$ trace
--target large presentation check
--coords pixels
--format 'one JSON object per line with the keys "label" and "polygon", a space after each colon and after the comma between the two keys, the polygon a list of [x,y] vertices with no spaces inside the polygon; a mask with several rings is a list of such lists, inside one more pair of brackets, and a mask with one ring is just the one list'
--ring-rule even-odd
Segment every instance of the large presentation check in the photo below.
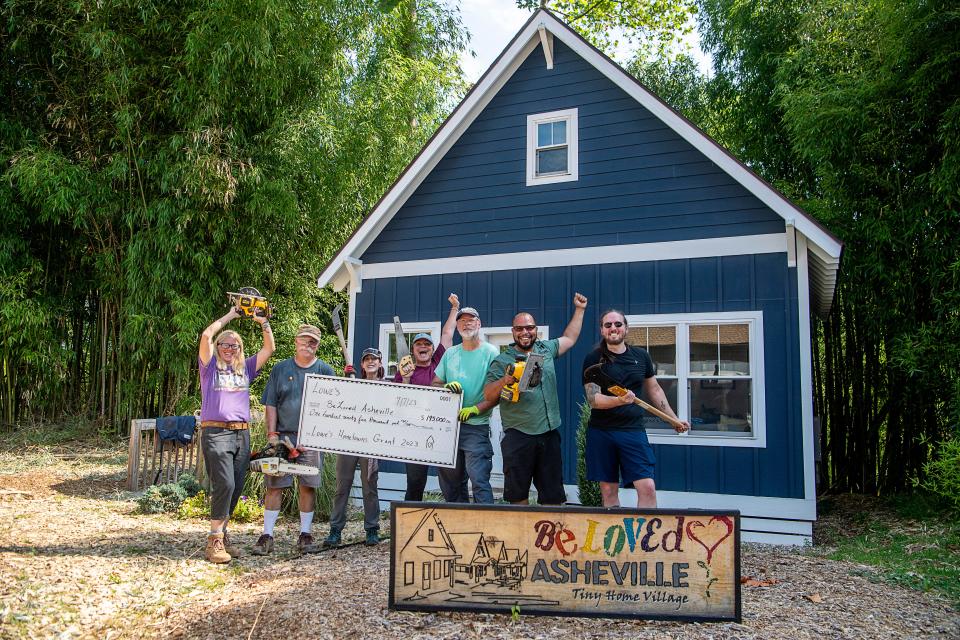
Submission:
{"label": "large presentation check", "polygon": [[459,433],[458,415],[461,405],[461,396],[441,388],[319,375],[306,375],[298,441],[304,448],[389,460],[455,467]]}

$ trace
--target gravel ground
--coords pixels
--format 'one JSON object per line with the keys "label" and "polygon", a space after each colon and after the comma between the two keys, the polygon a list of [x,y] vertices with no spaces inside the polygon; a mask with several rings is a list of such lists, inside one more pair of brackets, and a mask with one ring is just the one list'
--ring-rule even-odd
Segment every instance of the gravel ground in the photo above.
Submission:
{"label": "gravel ground", "polygon": [[[742,587],[743,623],[689,623],[489,614],[396,612],[388,610],[389,543],[370,548],[359,544],[300,558],[293,551],[297,523],[288,521],[278,524],[277,551],[267,558],[247,556],[227,566],[213,566],[202,560],[205,523],[198,520],[178,520],[166,515],[136,515],[130,495],[122,491],[126,461],[124,452],[95,449],[69,453],[40,449],[0,454],[0,638],[270,638],[474,638],[790,638],[960,638],[960,613],[941,598],[871,580],[872,568],[822,558],[823,550],[744,545],[741,573],[757,580]],[[253,544],[259,532],[258,525],[234,525],[231,535],[246,547]],[[362,540],[362,522],[351,520],[345,533],[347,542]],[[318,523],[314,532],[319,539],[327,531],[325,523]]]}

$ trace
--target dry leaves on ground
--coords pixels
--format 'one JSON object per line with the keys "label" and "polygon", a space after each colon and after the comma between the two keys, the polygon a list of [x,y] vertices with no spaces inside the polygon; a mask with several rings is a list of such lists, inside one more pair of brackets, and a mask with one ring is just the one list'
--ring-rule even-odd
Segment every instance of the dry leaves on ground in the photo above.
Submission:
{"label": "dry leaves on ground", "polygon": [[[746,545],[742,555],[742,623],[689,623],[580,618],[464,613],[417,613],[388,610],[389,544],[371,548],[360,545],[300,558],[293,552],[297,522],[283,522],[278,526],[277,551],[266,558],[247,556],[227,566],[214,566],[202,561],[205,522],[177,520],[165,515],[136,515],[131,496],[122,492],[126,463],[122,453],[94,450],[57,456],[49,450],[0,456],[0,638],[246,638],[250,637],[317,638],[589,638],[635,637],[640,638],[913,638],[960,637],[960,615],[939,598],[868,580],[869,568],[819,558],[816,551]],[[260,531],[257,525],[232,526],[232,537],[246,547],[252,545]],[[362,539],[362,522],[350,521],[346,540]],[[324,536],[327,526],[318,522],[314,534]]]}

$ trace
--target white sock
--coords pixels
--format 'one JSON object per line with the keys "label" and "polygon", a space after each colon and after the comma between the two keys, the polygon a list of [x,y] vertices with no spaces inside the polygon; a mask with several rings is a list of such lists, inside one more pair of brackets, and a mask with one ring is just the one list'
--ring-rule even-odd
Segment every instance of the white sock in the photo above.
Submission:
{"label": "white sock", "polygon": [[216,528],[218,529],[212,529],[209,531],[209,535],[214,535],[222,533],[225,533],[225,529],[221,528]]}
{"label": "white sock", "polygon": [[279,510],[274,511],[272,510],[264,510],[264,520],[263,533],[272,536],[276,522],[280,514]]}
{"label": "white sock", "polygon": [[302,512],[301,510],[300,515],[301,525],[300,529],[302,533],[310,533],[311,531],[312,523],[314,515],[314,511],[306,512]]}

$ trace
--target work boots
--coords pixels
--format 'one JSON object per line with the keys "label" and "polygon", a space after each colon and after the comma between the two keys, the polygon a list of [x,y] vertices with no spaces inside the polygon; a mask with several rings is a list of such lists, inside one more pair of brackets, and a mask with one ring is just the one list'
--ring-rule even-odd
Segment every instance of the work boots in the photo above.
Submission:
{"label": "work boots", "polygon": [[208,535],[205,553],[205,559],[210,562],[218,564],[229,563],[231,560],[231,555],[225,550],[224,543],[224,537],[223,533],[212,533]]}
{"label": "work boots", "polygon": [[233,558],[238,558],[242,557],[243,553],[240,547],[232,542],[228,533],[224,530],[223,535],[223,543],[225,551]]}
{"label": "work boots", "polygon": [[329,534],[322,544],[323,548],[336,548],[341,546],[342,542],[341,535],[341,530],[331,527]]}
{"label": "work boots", "polygon": [[274,546],[274,537],[268,534],[262,534],[258,539],[251,551],[253,555],[262,556],[270,554],[273,550]]}
{"label": "work boots", "polygon": [[318,547],[314,544],[312,534],[305,532],[301,532],[297,542],[297,550],[299,554],[315,553],[318,551]]}

